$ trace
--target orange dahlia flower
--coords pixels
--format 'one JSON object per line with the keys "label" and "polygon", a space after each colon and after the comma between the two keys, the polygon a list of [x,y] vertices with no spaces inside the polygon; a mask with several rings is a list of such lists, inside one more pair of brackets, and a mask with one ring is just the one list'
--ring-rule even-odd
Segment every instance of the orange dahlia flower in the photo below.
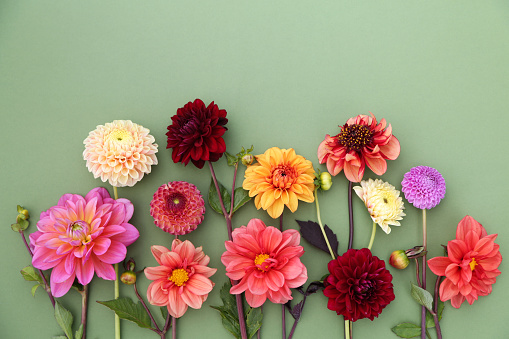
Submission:
{"label": "orange dahlia flower", "polygon": [[299,200],[307,202],[313,202],[314,198],[313,194],[314,188],[314,170],[311,162],[300,155],[296,155],[294,149],[281,149],[277,147],[269,148],[264,154],[256,156],[257,163],[248,167],[245,173],[245,179],[243,183],[243,188],[249,191],[249,197],[255,197],[255,205],[257,209],[264,208],[272,218],[278,218],[282,213],[285,205],[294,213],[297,209]]}
{"label": "orange dahlia flower", "polygon": [[480,296],[485,296],[491,293],[492,289],[492,284],[496,283],[496,277],[501,273],[498,269],[502,259],[499,249],[499,245],[494,242],[498,234],[488,235],[483,226],[470,216],[465,216],[458,225],[456,235],[456,239],[449,241],[447,247],[448,257],[436,257],[428,260],[428,265],[431,271],[439,276],[446,276],[440,287],[440,299],[443,301],[451,300],[451,305],[458,309],[465,300],[471,305]]}
{"label": "orange dahlia flower", "polygon": [[394,160],[400,155],[400,144],[397,138],[392,135],[392,130],[391,125],[386,123],[384,118],[378,124],[374,115],[370,112],[371,116],[363,115],[359,115],[354,118],[350,118],[341,128],[340,133],[332,137],[327,134],[324,141],[319,145],[318,152],[318,157],[321,164],[326,163],[328,171],[334,176],[344,170],[347,179],[352,182],[359,182],[362,180],[366,164],[376,175],[381,175],[385,173],[387,169],[386,159]]}

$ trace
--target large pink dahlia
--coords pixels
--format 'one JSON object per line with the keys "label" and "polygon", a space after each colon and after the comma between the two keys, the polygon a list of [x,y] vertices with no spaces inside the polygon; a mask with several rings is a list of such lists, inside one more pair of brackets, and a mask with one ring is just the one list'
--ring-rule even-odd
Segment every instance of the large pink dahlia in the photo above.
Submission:
{"label": "large pink dahlia", "polygon": [[150,130],[129,120],[116,120],[111,123],[100,125],[94,130],[90,132],[88,137],[84,140],[85,148],[83,154],[88,170],[93,173],[95,179],[100,177],[103,182],[107,181],[113,186],[119,187],[128,186],[132,186],[142,179],[144,175],[151,172],[151,166],[158,163],[156,156],[158,146],[153,136],[149,134]]}
{"label": "large pink dahlia", "polygon": [[227,276],[234,280],[240,280],[238,284],[231,288],[230,293],[239,294],[245,291],[246,300],[251,307],[259,307],[268,299],[274,303],[284,304],[292,299],[290,288],[302,286],[307,281],[307,270],[300,258],[304,252],[303,248],[300,244],[300,234],[295,230],[291,229],[282,232],[275,227],[267,226],[259,219],[253,219],[246,225],[235,229],[232,234],[233,241],[225,241],[226,250],[221,257],[222,263],[226,266]]}
{"label": "large pink dahlia", "polygon": [[204,219],[205,208],[204,201],[200,192],[195,185],[182,181],[174,181],[160,186],[153,196],[150,206],[151,206],[150,213],[154,219],[154,224],[166,232],[176,235],[183,235],[195,230]]}
{"label": "large pink dahlia", "polygon": [[378,123],[374,115],[370,112],[371,116],[363,115],[359,115],[354,118],[350,118],[341,128],[340,133],[334,136],[326,135],[325,140],[320,143],[318,150],[318,159],[321,164],[326,163],[328,172],[334,176],[343,170],[348,180],[352,182],[359,182],[362,180],[366,164],[376,175],[381,175],[385,173],[387,169],[387,165],[386,160],[394,160],[399,156],[400,150],[400,144],[398,140],[392,133],[391,125],[386,123],[385,118]]}
{"label": "large pink dahlia", "polygon": [[195,248],[193,244],[187,240],[183,242],[180,240],[174,239],[170,250],[162,246],[152,246],[151,251],[160,266],[154,267],[147,267],[144,271],[147,278],[154,281],[149,286],[147,290],[147,298],[152,305],[161,306],[166,306],[170,315],[176,318],[182,317],[189,307],[196,309],[201,308],[203,302],[207,299],[208,293],[212,290],[214,283],[209,279],[218,269],[207,267],[210,259],[202,250],[202,247]]}
{"label": "large pink dahlia", "polygon": [[465,216],[458,225],[456,235],[456,239],[448,242],[447,249],[448,257],[436,257],[428,260],[428,265],[431,271],[439,276],[446,276],[440,287],[440,299],[443,301],[451,300],[451,305],[458,309],[465,300],[471,305],[480,296],[485,296],[491,293],[492,289],[492,285],[496,282],[496,277],[502,273],[498,269],[502,259],[499,249],[500,246],[493,241],[497,238],[497,234],[488,235],[483,226],[470,216]]}
{"label": "large pink dahlia", "polygon": [[118,263],[125,259],[127,246],[133,243],[139,236],[138,230],[127,222],[131,219],[134,209],[132,203],[126,199],[113,200],[105,188],[94,188],[84,197],[74,194],[66,194],[61,197],[57,205],[42,213],[37,224],[38,231],[30,234],[30,244],[34,254],[32,262],[34,267],[44,270],[52,268],[50,282],[52,294],[56,297],[64,296],[70,288],[76,277],[81,285],[87,285],[92,279],[95,273],[100,277],[107,280],[116,280],[116,275],[112,264]]}

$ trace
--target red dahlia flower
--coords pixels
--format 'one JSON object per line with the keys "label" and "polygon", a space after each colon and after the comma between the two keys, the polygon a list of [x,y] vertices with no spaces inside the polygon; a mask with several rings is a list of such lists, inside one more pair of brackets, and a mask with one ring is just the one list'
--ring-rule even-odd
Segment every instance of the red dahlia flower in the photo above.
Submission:
{"label": "red dahlia flower", "polygon": [[172,117],[172,124],[167,127],[167,148],[172,148],[172,158],[175,163],[180,162],[186,165],[191,161],[197,168],[203,168],[205,161],[210,161],[215,162],[222,156],[226,149],[225,143],[222,137],[227,129],[225,126],[228,121],[226,117],[227,113],[225,109],[219,109],[217,105],[211,102],[207,108],[201,99],[197,99],[193,102],[188,102],[184,107],[177,109],[177,114]]}
{"label": "red dahlia flower", "polygon": [[345,320],[356,321],[359,319],[368,318],[372,320],[379,315],[382,311],[395,297],[393,292],[392,277],[390,273],[385,267],[384,261],[373,255],[369,249],[365,248],[359,250],[353,249],[349,250],[341,256],[329,262],[328,267],[330,274],[325,281],[324,295],[329,298],[327,308],[333,311],[336,311],[338,315],[343,315]]}
{"label": "red dahlia flower", "polygon": [[400,150],[400,144],[398,140],[392,133],[391,125],[386,123],[384,118],[378,124],[374,115],[370,112],[371,116],[363,115],[359,115],[355,118],[351,118],[342,126],[339,134],[332,137],[327,134],[324,141],[319,145],[318,152],[318,157],[321,164],[326,163],[329,173],[335,176],[340,172],[344,170],[347,179],[352,182],[360,182],[363,176],[366,164],[376,175],[381,175],[385,173],[387,169],[386,159],[394,160],[399,156]]}
{"label": "red dahlia flower", "polygon": [[465,216],[458,225],[456,235],[456,239],[449,241],[447,247],[448,257],[436,257],[428,260],[428,264],[431,271],[437,275],[446,277],[440,286],[440,299],[443,301],[451,300],[451,305],[458,309],[465,300],[471,305],[480,296],[485,296],[491,293],[492,289],[492,284],[496,283],[496,277],[501,273],[498,268],[502,260],[498,244],[494,243],[497,234],[488,235],[483,226],[470,216]]}

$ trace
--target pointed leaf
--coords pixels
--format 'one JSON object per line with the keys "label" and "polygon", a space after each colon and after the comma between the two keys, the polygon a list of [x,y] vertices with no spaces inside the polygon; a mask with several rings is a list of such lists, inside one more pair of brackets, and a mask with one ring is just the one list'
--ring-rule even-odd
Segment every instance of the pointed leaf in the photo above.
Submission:
{"label": "pointed leaf", "polygon": [[[320,249],[325,252],[330,254],[328,247],[319,224],[315,222],[311,221],[302,221],[296,220],[300,227],[300,232],[303,238],[307,241],[312,245]],[[336,234],[325,224],[324,229],[332,249],[337,256],[338,246],[339,246]]]}
{"label": "pointed leaf", "polygon": [[115,312],[120,318],[131,321],[135,323],[140,327],[145,328],[152,328],[150,318],[148,314],[141,303],[141,302],[134,303],[131,299],[126,297],[121,298],[108,301],[96,301],[99,303],[109,308]]}
{"label": "pointed leaf", "polygon": [[27,220],[22,219],[18,221],[18,224],[20,228],[20,230],[24,230],[23,231],[27,229],[29,225],[29,221]]}
{"label": "pointed leaf", "polygon": [[35,296],[35,293],[38,287],[43,285],[38,284],[36,285],[34,285],[31,290],[31,292],[32,296],[36,297]]}
{"label": "pointed leaf", "polygon": [[241,207],[249,201],[252,200],[250,199],[248,191],[244,190],[241,186],[235,189],[234,194],[234,205],[233,212],[235,212]]}
{"label": "pointed leaf", "polygon": [[[213,210],[221,214],[223,214],[222,210],[221,205],[213,179],[211,179],[211,183],[209,188],[208,199],[209,204]],[[218,185],[220,190],[221,198],[227,213],[229,213],[230,209],[231,199],[230,195],[224,186],[218,181]]]}
{"label": "pointed leaf", "polygon": [[324,288],[324,286],[323,282],[319,281],[314,281],[310,283],[306,290],[305,295],[306,296],[308,296],[315,293]]}
{"label": "pointed leaf", "polygon": [[71,339],[73,338],[72,329],[73,317],[71,313],[71,312],[66,309],[57,301],[55,303],[55,309],[54,313],[56,320],[58,324],[62,329],[67,337],[67,338]]}
{"label": "pointed leaf", "polygon": [[52,339],[67,339],[67,337],[65,336],[56,336],[52,337]]}
{"label": "pointed leaf", "polygon": [[411,338],[416,337],[421,335],[421,330],[420,326],[410,323],[401,323],[391,329],[396,335],[402,338]]}
{"label": "pointed leaf", "polygon": [[160,307],[160,309],[163,320],[167,320],[166,319],[168,315],[168,312],[167,307]]}
{"label": "pointed leaf", "polygon": [[290,310],[290,314],[292,315],[294,319],[298,321],[299,320],[301,316],[302,310],[303,301],[302,301],[297,304]]}
{"label": "pointed leaf", "polygon": [[222,320],[223,327],[233,334],[236,338],[240,339],[241,337],[235,296],[231,295],[229,292],[231,285],[228,281],[223,286],[220,291],[220,297],[223,303],[223,306],[210,306],[214,309],[218,310],[221,316]]}
{"label": "pointed leaf", "polygon": [[42,278],[39,274],[32,266],[26,266],[28,267],[24,267],[20,272],[25,280],[28,281],[35,281],[40,283],[41,285],[43,282]]}
{"label": "pointed leaf", "polygon": [[234,163],[238,163],[239,160],[238,157],[231,154],[227,152],[223,153],[226,155],[227,162],[229,166],[233,166],[236,164]]}
{"label": "pointed leaf", "polygon": [[83,335],[83,324],[80,324],[80,326],[78,330],[76,331],[75,335],[75,339],[81,339]]}
{"label": "pointed leaf", "polygon": [[411,284],[411,294],[414,299],[421,305],[425,307],[431,312],[432,312],[432,308],[433,298],[431,294],[426,290],[423,289],[412,283]]}
{"label": "pointed leaf", "polygon": [[251,339],[256,333],[260,328],[262,324],[263,315],[260,308],[250,308],[248,312],[246,314],[246,326],[248,339]]}

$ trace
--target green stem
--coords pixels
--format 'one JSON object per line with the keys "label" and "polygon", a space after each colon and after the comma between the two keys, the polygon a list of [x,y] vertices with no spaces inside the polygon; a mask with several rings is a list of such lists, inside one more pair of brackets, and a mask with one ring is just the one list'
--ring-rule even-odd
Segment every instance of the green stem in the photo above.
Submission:
{"label": "green stem", "polygon": [[318,193],[317,195],[318,189],[317,187],[314,192],[315,198],[316,207],[317,211],[317,215],[318,223],[320,227],[326,243],[332,258],[333,259],[335,259],[335,255],[332,249],[321,220],[320,208],[318,198]]}
{"label": "green stem", "polygon": [[373,226],[370,240],[369,242],[368,249],[371,250],[375,237],[376,233],[377,225],[374,221],[373,223]]}
{"label": "green stem", "polygon": [[[422,305],[421,312],[421,339],[425,339],[427,334],[426,323],[426,308]],[[423,250],[426,254],[427,249],[427,236],[426,213],[426,209],[422,209],[423,215],[422,214],[423,222],[423,245],[424,249]],[[422,258],[422,279],[421,281],[423,289],[426,289],[426,272],[427,268],[426,255],[424,254]]]}
{"label": "green stem", "polygon": [[351,322],[349,320],[345,320],[345,339],[350,339],[350,330]]}
{"label": "green stem", "polygon": [[[118,267],[118,263],[113,265],[114,266],[116,278],[114,282],[114,295],[115,299],[119,299],[119,288]],[[115,327],[115,339],[119,339],[121,338],[120,329],[120,320],[119,316],[115,313],[115,323],[114,321]],[[113,186],[114,195],[114,199],[117,200],[118,198],[118,191],[116,186]]]}

